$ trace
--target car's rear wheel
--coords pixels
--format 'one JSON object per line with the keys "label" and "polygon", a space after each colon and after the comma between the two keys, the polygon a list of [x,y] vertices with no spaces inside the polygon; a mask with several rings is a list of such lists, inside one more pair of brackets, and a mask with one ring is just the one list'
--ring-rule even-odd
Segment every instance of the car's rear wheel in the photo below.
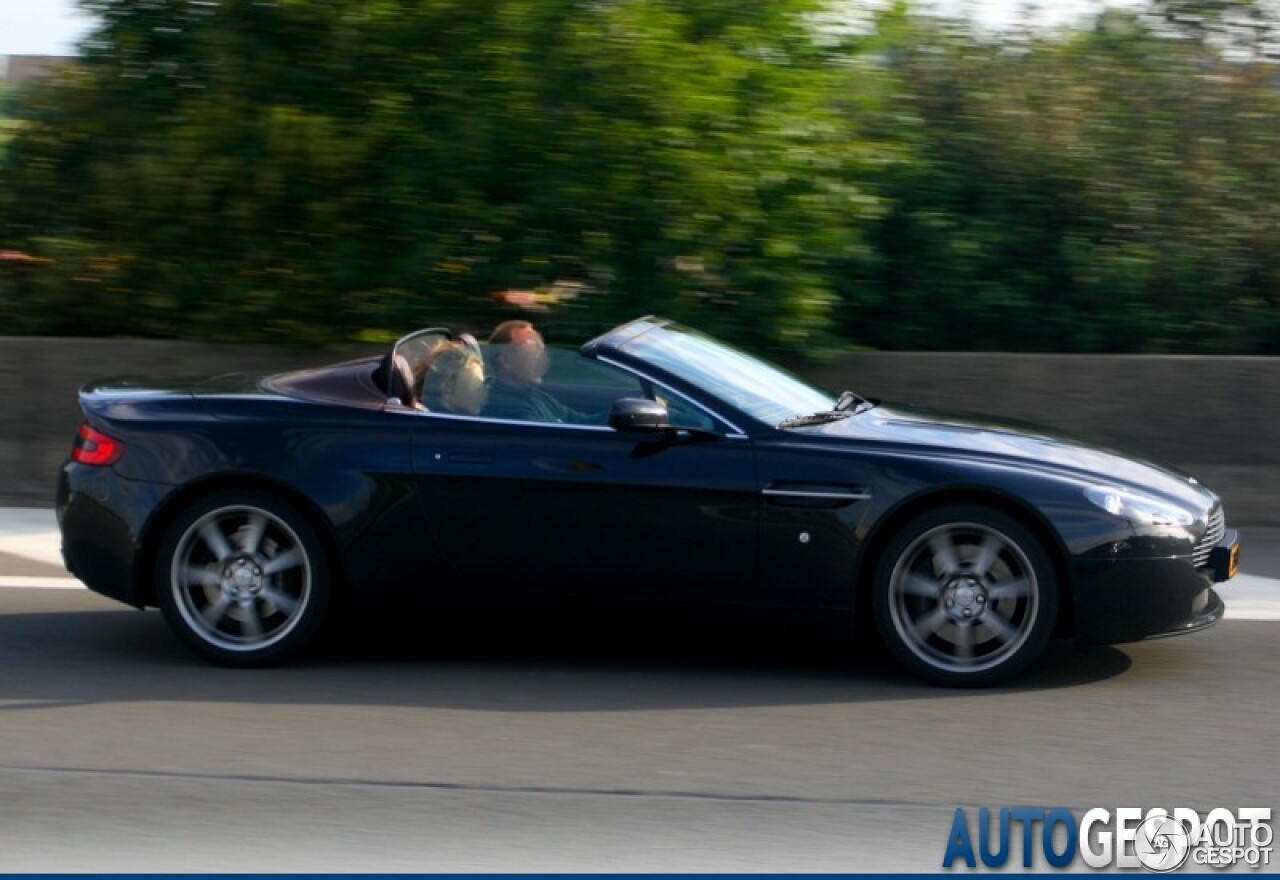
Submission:
{"label": "car's rear wheel", "polygon": [[323,544],[315,530],[294,506],[260,490],[234,490],[214,493],[199,499],[178,514],[161,541],[156,566],[156,598],[168,623],[180,639],[202,657],[222,665],[249,667],[275,664],[293,656],[310,642],[323,622],[329,604],[331,585]]}
{"label": "car's rear wheel", "polygon": [[1052,635],[1058,608],[1058,587],[1053,566],[1043,544],[1021,522],[999,511],[979,505],[955,504],[929,511],[909,521],[891,537],[875,568],[873,607],[877,630],[890,652],[907,668],[931,682],[949,686],[986,686],[1002,682],[1023,671],[1042,655]]}

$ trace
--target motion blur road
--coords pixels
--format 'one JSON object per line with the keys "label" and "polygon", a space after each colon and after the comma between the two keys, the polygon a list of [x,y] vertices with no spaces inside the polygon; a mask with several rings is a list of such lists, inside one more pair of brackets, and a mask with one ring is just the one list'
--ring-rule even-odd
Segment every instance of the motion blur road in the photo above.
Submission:
{"label": "motion blur road", "polygon": [[[513,648],[479,643],[391,648],[375,637],[276,671],[214,669],[192,658],[169,635],[158,613],[133,611],[72,586],[45,551],[13,555],[0,545],[0,871],[294,870],[299,871],[938,870],[956,806],[1278,807],[1280,696],[1276,621],[1232,618],[1232,584],[1225,588],[1229,620],[1200,635],[1082,653],[1063,643],[1019,686],[973,693],[924,687],[880,659],[851,659],[799,641],[752,640],[711,650],[689,641],[646,647],[556,642]],[[1280,578],[1280,531],[1245,531],[1247,572]],[[1270,596],[1276,582],[1256,578],[1254,594]],[[399,622],[398,637],[412,635],[414,621]]]}

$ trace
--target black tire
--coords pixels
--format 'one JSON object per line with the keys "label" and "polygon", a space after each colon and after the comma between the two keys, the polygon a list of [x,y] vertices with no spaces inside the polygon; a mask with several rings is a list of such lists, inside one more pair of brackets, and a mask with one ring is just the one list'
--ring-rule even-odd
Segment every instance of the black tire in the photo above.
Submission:
{"label": "black tire", "polygon": [[325,620],[333,593],[327,556],[317,532],[294,506],[266,492],[248,489],[219,491],[196,500],[177,515],[160,542],[156,563],[156,598],[166,620],[179,639],[200,656],[220,666],[259,667],[278,664],[296,655],[311,642]]}
{"label": "black tire", "polygon": [[1022,523],[1001,511],[975,504],[953,504],[925,512],[903,525],[889,540],[875,567],[872,600],[877,633],[895,659],[915,674],[935,684],[957,687],[984,687],[1004,682],[1026,670],[1042,656],[1054,632],[1060,596],[1054,566],[1041,541]]}

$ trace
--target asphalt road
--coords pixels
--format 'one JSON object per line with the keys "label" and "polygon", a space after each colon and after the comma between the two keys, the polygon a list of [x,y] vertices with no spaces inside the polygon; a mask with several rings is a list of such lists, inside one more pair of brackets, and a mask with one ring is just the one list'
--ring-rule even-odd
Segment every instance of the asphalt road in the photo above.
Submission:
{"label": "asphalt road", "polygon": [[[1063,643],[1018,687],[979,692],[928,689],[876,658],[850,659],[800,640],[747,639],[709,651],[684,643],[607,648],[565,640],[513,649],[482,643],[388,648],[377,636],[285,669],[246,672],[212,668],[194,660],[170,637],[157,613],[132,611],[81,590],[8,588],[0,596],[0,871],[300,870],[305,871],[938,870],[956,806],[1267,806],[1280,809],[1280,682],[1275,621],[1228,621],[1194,636],[1082,653]],[[0,575],[54,577],[41,563],[0,556]],[[397,636],[412,635],[414,621],[401,621]]]}

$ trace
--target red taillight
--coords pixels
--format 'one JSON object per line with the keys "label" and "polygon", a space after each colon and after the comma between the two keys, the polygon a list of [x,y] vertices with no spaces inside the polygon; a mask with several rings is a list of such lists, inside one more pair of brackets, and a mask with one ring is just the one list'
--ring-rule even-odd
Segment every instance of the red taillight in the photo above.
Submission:
{"label": "red taillight", "polygon": [[72,450],[71,456],[74,461],[85,464],[103,466],[112,464],[119,460],[124,452],[124,443],[91,427],[86,421],[80,425],[77,437]]}

